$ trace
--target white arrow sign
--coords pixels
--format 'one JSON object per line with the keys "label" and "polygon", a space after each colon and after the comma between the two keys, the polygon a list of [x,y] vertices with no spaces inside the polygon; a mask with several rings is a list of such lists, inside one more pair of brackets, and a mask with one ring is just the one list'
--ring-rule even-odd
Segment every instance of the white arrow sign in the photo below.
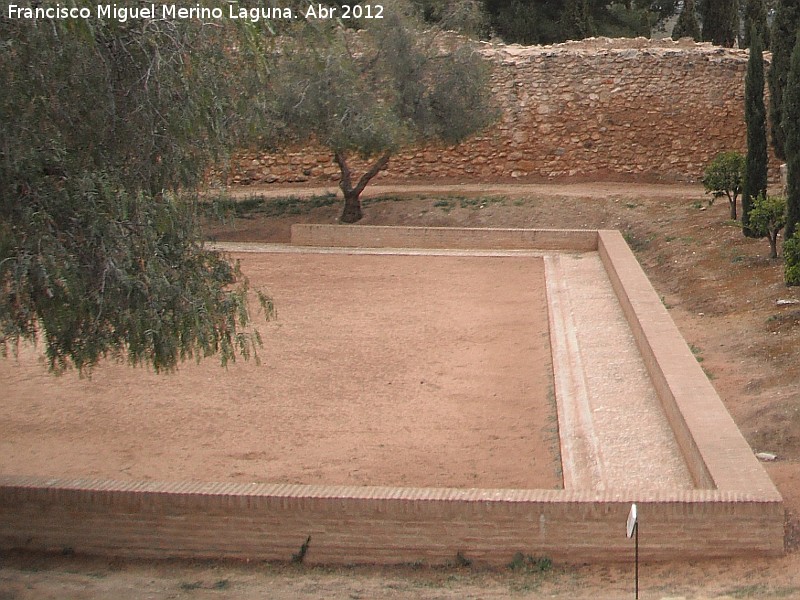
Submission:
{"label": "white arrow sign", "polygon": [[634,530],[637,523],[637,507],[634,502],[631,507],[627,520],[627,537],[630,538],[633,536]]}

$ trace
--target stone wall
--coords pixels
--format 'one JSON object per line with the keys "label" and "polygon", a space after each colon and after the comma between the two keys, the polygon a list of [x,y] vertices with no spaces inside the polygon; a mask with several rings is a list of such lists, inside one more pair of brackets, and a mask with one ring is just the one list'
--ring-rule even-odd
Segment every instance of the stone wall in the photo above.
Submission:
{"label": "stone wall", "polygon": [[[743,113],[743,87],[748,52],[685,41],[599,38],[550,46],[479,45],[478,50],[494,64],[493,89],[502,110],[502,118],[480,136],[458,146],[418,148],[398,154],[379,177],[396,180],[435,179],[459,181],[535,181],[562,179],[677,181],[696,181],[715,154],[724,150],[746,150],[746,135]],[[329,153],[320,148],[294,148],[272,155],[241,154],[229,182],[248,184],[338,181],[338,170]],[[777,160],[771,160],[777,177]]]}

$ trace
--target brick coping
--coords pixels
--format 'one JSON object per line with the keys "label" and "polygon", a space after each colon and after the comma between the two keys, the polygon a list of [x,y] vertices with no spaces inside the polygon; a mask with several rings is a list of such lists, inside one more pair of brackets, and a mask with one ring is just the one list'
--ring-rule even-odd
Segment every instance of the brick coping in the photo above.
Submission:
{"label": "brick coping", "polygon": [[41,490],[50,490],[54,492],[78,492],[139,493],[150,496],[167,495],[226,498],[239,497],[379,500],[444,501],[500,503],[537,503],[672,502],[685,504],[698,503],[782,503],[782,498],[765,498],[760,494],[747,491],[705,489],[683,490],[655,490],[639,489],[617,490],[508,489],[480,488],[436,488],[286,484],[223,482],[181,482],[131,481],[89,478],[62,478],[31,476],[0,476],[0,489],[24,494],[26,490],[37,493]]}

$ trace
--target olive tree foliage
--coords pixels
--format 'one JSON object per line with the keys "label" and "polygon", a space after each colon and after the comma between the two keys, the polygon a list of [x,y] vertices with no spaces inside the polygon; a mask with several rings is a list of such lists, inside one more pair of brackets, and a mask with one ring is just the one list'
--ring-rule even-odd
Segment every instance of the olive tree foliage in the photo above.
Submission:
{"label": "olive tree foliage", "polygon": [[[339,186],[345,196],[341,222],[354,223],[362,218],[360,195],[372,178],[387,166],[392,155],[403,147],[427,143],[455,144],[484,128],[496,118],[497,111],[492,107],[488,65],[470,46],[455,38],[416,31],[410,18],[398,6],[389,5],[384,20],[370,22],[366,28],[356,32],[336,27],[307,27],[303,33],[281,42],[281,56],[271,81],[276,119],[283,124],[285,139],[300,142],[315,141],[329,150],[341,173]],[[351,167],[354,156],[369,161],[365,171],[358,176]]]}
{"label": "olive tree foliage", "polygon": [[763,194],[754,198],[750,213],[749,226],[753,231],[755,237],[767,237],[770,245],[770,258],[778,258],[777,239],[780,232],[784,227],[786,222],[786,199],[781,196],[768,196]]}
{"label": "olive tree foliage", "polygon": [[745,157],[737,152],[722,152],[716,156],[706,169],[702,181],[707,193],[712,194],[711,205],[717,197],[726,196],[728,200],[730,209],[730,219],[737,220],[737,199],[743,188],[745,167]]}
{"label": "olive tree foliage", "polygon": [[[250,357],[259,341],[249,327],[246,278],[224,256],[204,248],[200,240],[191,191],[196,188],[209,161],[220,157],[227,147],[238,144],[256,120],[242,119],[238,93],[244,84],[232,74],[255,72],[234,67],[249,47],[237,31],[192,20],[172,22],[161,20],[55,20],[1,19],[0,24],[0,228],[0,346],[5,356],[23,340],[41,344],[52,371],[75,367],[84,373],[105,356],[152,367],[157,371],[174,369],[180,360],[219,354],[223,363],[240,355]],[[266,309],[272,308],[267,298],[259,295]]]}

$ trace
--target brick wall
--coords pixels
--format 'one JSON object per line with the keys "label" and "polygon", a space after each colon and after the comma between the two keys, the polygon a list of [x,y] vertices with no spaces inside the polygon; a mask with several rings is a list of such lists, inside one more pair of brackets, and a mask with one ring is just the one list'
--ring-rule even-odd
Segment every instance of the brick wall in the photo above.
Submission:
{"label": "brick wall", "polygon": [[[507,564],[516,552],[575,562],[630,561],[632,546],[623,531],[631,502],[638,504],[641,527],[640,548],[643,560],[691,559],[782,554],[784,546],[784,506],[780,495],[754,456],[683,340],[619,232],[497,231],[492,244],[492,230],[439,230],[435,228],[400,228],[394,231],[361,226],[349,245],[383,243],[423,246],[422,239],[459,248],[519,246],[521,242],[574,249],[568,238],[573,235],[582,249],[599,251],[699,489],[684,491],[612,490],[604,492],[565,490],[504,490],[349,487],[219,483],[123,482],[0,476],[0,550],[15,548],[61,552],[65,547],[79,553],[145,557],[197,557],[288,560],[311,535],[307,561],[327,564],[428,562],[447,563],[459,553],[482,564]],[[351,229],[340,226],[312,226],[292,231],[309,243],[330,244]]]}
{"label": "brick wall", "polygon": [[423,227],[361,226],[310,224],[294,224],[291,228],[291,241],[293,245],[306,246],[381,248],[475,249],[521,250],[534,248],[538,250],[559,250],[592,251],[597,249],[597,232],[589,230],[545,230],[523,229]]}
{"label": "brick wall", "polygon": [[[549,46],[529,47],[481,44],[478,49],[494,65],[493,90],[498,105],[502,108],[502,119],[487,131],[459,146],[415,148],[396,155],[382,176],[396,180],[434,179],[462,181],[512,180],[533,181],[571,178],[603,180],[695,181],[720,150],[746,150],[746,132],[743,119],[743,86],[748,52],[685,41],[602,38]],[[339,172],[329,152],[317,147],[289,148],[274,154],[243,153],[238,157],[231,183],[337,182]],[[773,176],[778,177],[778,162],[772,157]]]}
{"label": "brick wall", "polygon": [[637,492],[582,493],[559,490],[464,490],[393,488],[362,488],[227,484],[158,484],[0,477],[0,547],[60,552],[67,548],[78,553],[142,557],[201,557],[289,561],[311,535],[306,561],[331,564],[426,562],[439,565],[455,559],[457,552],[482,564],[506,565],[516,552],[573,562],[605,562],[631,560],[633,547],[625,535],[625,522],[631,502],[637,502],[641,526],[640,549],[642,560],[684,559],[781,554],[783,547],[783,510],[780,502],[767,502],[753,494],[710,491],[652,494]]}

